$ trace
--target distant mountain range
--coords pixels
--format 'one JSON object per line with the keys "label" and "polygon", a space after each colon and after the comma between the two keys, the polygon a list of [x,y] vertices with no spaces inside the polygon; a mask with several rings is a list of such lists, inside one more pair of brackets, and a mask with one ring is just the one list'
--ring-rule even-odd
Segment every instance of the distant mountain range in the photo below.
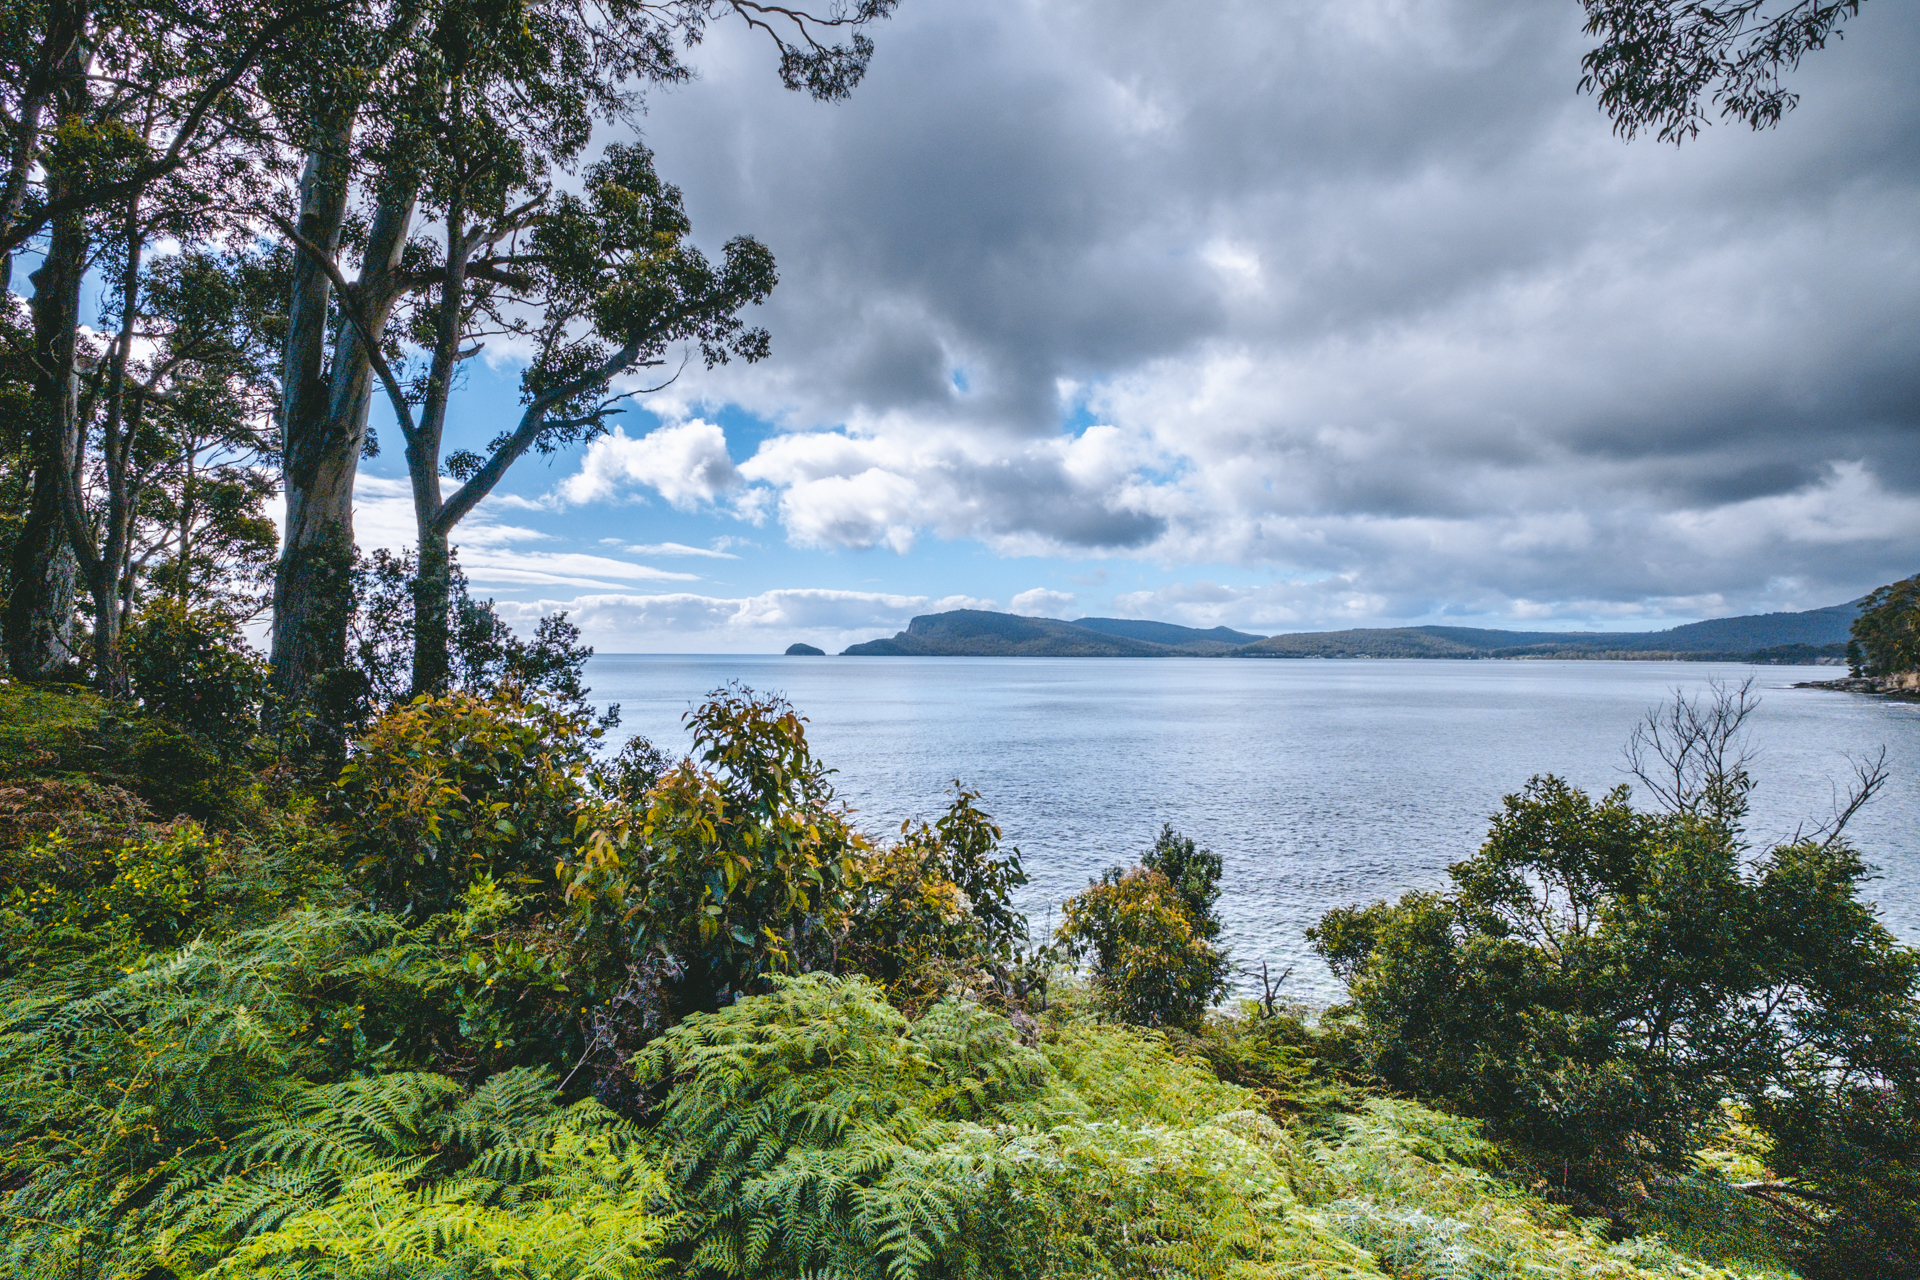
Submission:
{"label": "distant mountain range", "polygon": [[1220,627],[1204,630],[1155,621],[1097,618],[1068,621],[962,609],[914,618],[905,632],[848,647],[845,656],[1226,656],[1254,658],[1631,658],[1807,663],[1841,658],[1858,602],[1815,610],[1715,619],[1651,633],[1529,632],[1437,626],[1294,633],[1263,637]]}

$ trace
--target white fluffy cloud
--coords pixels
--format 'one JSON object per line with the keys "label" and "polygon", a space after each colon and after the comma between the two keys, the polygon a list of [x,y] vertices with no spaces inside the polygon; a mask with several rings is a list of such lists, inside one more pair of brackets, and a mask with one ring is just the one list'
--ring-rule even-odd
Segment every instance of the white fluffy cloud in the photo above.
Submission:
{"label": "white fluffy cloud", "polygon": [[786,434],[769,439],[739,469],[739,475],[777,490],[779,517],[790,538],[801,546],[861,548],[881,545],[905,553],[923,529],[947,538],[976,538],[1005,553],[1138,549],[1161,531],[1158,519],[1145,508],[1149,486],[1140,479],[1140,465],[1158,456],[1112,427],[1095,426],[1078,435],[1013,441],[985,432],[882,421],[843,431]]}
{"label": "white fluffy cloud", "polygon": [[860,591],[817,589],[786,589],[733,598],[686,593],[584,595],[572,599],[500,603],[502,616],[526,630],[544,615],[565,609],[587,641],[603,652],[777,652],[796,640],[834,650],[904,628],[914,615],[964,608],[998,608],[994,600],[960,596],[940,598]]}
{"label": "white fluffy cloud", "polygon": [[1016,615],[1065,618],[1076,613],[1077,596],[1073,594],[1045,588],[1033,588],[1018,593],[1011,598],[1010,609]]}
{"label": "white fluffy cloud", "polygon": [[715,501],[738,484],[739,478],[729,457],[723,430],[713,423],[697,419],[665,425],[638,438],[630,438],[619,428],[589,445],[577,472],[556,487],[554,498],[567,505],[631,498],[642,487],[650,488],[675,508],[686,510]]}

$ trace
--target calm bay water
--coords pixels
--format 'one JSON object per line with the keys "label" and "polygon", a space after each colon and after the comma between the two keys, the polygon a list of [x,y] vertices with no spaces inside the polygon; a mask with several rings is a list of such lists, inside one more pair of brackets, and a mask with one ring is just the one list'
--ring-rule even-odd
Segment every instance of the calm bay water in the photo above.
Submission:
{"label": "calm bay water", "polygon": [[1920,706],[1790,687],[1797,680],[1832,678],[1835,669],[1629,662],[1264,661],[1217,659],[824,658],[604,655],[587,667],[595,699],[622,704],[623,728],[679,753],[689,744],[679,717],[728,680],[787,696],[810,723],[810,740],[868,832],[889,833],[905,818],[936,817],[955,778],[978,790],[1032,877],[1022,902],[1036,924],[1107,866],[1135,859],[1166,821],[1224,857],[1222,913],[1236,961],[1294,970],[1288,988],[1305,999],[1334,1000],[1340,989],[1301,936],[1326,908],[1445,885],[1445,866],[1476,849],[1502,796],[1547,771],[1595,792],[1623,782],[1621,749],[1636,719],[1676,688],[1699,693],[1711,678],[1756,678],[1763,702],[1752,723],[1758,784],[1749,831],[1757,845],[1823,819],[1849,775],[1846,757],[1887,748],[1893,779],[1850,830],[1879,876],[1867,889],[1896,935],[1920,944]]}

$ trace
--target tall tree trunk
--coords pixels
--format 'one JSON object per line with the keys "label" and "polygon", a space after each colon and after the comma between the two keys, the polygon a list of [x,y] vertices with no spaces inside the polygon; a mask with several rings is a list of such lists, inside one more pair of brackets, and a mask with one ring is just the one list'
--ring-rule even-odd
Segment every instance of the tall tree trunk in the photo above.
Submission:
{"label": "tall tree trunk", "polygon": [[451,668],[449,625],[451,581],[449,542],[446,533],[433,527],[421,530],[418,552],[418,573],[412,585],[414,599],[413,654],[411,697],[444,693],[450,684]]}
{"label": "tall tree trunk", "polygon": [[[39,680],[67,668],[74,656],[76,563],[67,537],[62,503],[68,467],[79,451],[76,348],[87,244],[84,216],[75,212],[54,221],[46,260],[31,278],[35,289],[30,305],[34,335],[29,444],[35,474],[31,502],[15,551],[3,631],[9,669],[17,679]],[[85,77],[88,51],[75,40],[64,63],[58,105],[61,118],[86,115],[90,98]],[[72,176],[57,168],[46,175],[49,200],[69,194]]]}
{"label": "tall tree trunk", "polygon": [[443,509],[439,478],[440,451],[453,379],[460,359],[459,344],[466,319],[465,280],[476,237],[467,230],[464,204],[456,188],[446,211],[446,262],[433,353],[420,420],[406,449],[416,520],[419,570],[414,586],[414,647],[411,696],[444,693],[452,675],[447,635],[450,594],[448,531],[441,521]]}
{"label": "tall tree trunk", "polygon": [[[324,267],[303,253],[296,255],[285,352],[281,420],[283,439],[285,516],[281,559],[275,575],[271,659],[275,689],[288,706],[307,706],[314,696],[316,681],[345,664],[347,627],[351,616],[352,482],[358,447],[344,457],[328,415],[328,387],[324,366],[332,283]],[[354,112],[343,111],[319,128],[303,177],[298,225],[301,237],[331,258],[337,254],[350,186]]]}
{"label": "tall tree trunk", "polygon": [[[128,697],[132,692],[120,649],[123,625],[131,610],[134,582],[131,562],[132,520],[139,494],[132,482],[133,445],[144,400],[139,394],[129,395],[127,371],[137,330],[144,233],[139,214],[142,195],[135,193],[124,213],[125,275],[121,283],[121,329],[109,348],[107,391],[101,425],[100,455],[106,486],[105,507],[96,529],[90,528],[80,484],[71,482],[66,494],[68,534],[94,602],[95,684],[108,697]],[[77,478],[78,464],[68,474]]]}
{"label": "tall tree trunk", "polygon": [[[9,141],[8,174],[4,187],[0,187],[0,233],[10,232],[22,211],[31,177],[40,157],[42,137],[41,121],[48,107],[54,104],[61,76],[71,74],[74,55],[86,33],[90,14],[86,3],[64,3],[57,0],[44,9],[44,35],[27,68],[22,96]],[[0,294],[10,288],[13,252],[0,253]]]}

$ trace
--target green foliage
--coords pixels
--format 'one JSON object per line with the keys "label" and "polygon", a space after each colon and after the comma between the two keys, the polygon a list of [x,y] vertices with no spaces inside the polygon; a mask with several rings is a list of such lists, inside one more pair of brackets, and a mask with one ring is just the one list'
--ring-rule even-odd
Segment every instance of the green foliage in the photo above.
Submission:
{"label": "green foliage", "polygon": [[204,820],[225,821],[235,815],[245,779],[200,739],[175,727],[72,686],[31,687],[12,682],[0,682],[0,780],[59,779],[92,786],[109,785],[137,796],[163,818],[183,814]]}
{"label": "green foliage", "polygon": [[41,876],[14,884],[0,898],[0,942],[7,946],[0,972],[30,971],[67,956],[91,951],[139,953],[143,949],[169,946],[182,940],[206,910],[208,860],[221,856],[221,842],[189,820],[146,836],[94,848],[76,848],[58,832],[34,842],[18,854],[21,864],[39,864]]}
{"label": "green foliage", "polygon": [[22,1225],[8,1240],[10,1269],[31,1274],[94,1274],[143,1256],[181,1197],[209,1184],[227,1150],[260,1116],[308,1079],[383,1059],[419,1001],[411,968],[427,958],[415,942],[382,917],[300,914],[218,946],[194,941],[175,954],[153,953],[129,964],[110,952],[33,970],[0,983],[0,1133],[4,1133],[1,1217]]}
{"label": "green foliage", "polygon": [[772,973],[805,971],[828,963],[866,843],[853,829],[806,742],[804,722],[785,701],[736,687],[721,691],[689,716],[698,764],[691,758],[656,781],[641,806],[582,811],[580,853],[566,869],[567,892],[582,928],[607,939],[608,953],[631,965],[660,965],[670,1003],[676,1011],[713,1010],[745,993],[764,989]]}
{"label": "green foliage", "polygon": [[[1544,920],[1525,892],[1547,882],[1588,921],[1586,988],[1631,995],[1636,972],[1684,985],[1741,971],[1671,960],[1675,942],[1773,925],[1757,962],[1775,975],[1830,961],[1816,999],[1779,1006],[1784,1073],[1729,1049],[1744,1013],[1670,1024],[1687,1066],[1747,1082],[1759,1149],[1668,1179],[1612,1226],[1641,1232],[1623,1243],[1516,1184],[1539,1169],[1468,1121],[1369,1094],[1379,1019],[1307,1016],[1271,1000],[1219,1014],[1148,967],[1166,954],[1224,976],[1211,919],[1219,861],[1166,830],[1143,867],[1111,875],[1075,900],[1095,986],[1062,979],[1044,1006],[1019,999],[1024,924],[1010,902],[1022,872],[973,792],[879,849],[853,831],[790,706],[735,688],[692,715],[695,757],[673,768],[650,745],[596,766],[589,718],[519,700],[457,694],[400,707],[368,733],[324,807],[295,791],[273,805],[237,804],[226,828],[155,820],[156,808],[123,784],[126,738],[151,723],[81,695],[0,690],[0,890],[0,1280],[127,1277],[522,1278],[693,1276],[1000,1277],[1691,1277],[1779,1274],[1778,1223],[1795,1220],[1808,1276],[1843,1275],[1847,1256],[1902,1265],[1915,1145],[1898,950],[1879,949],[1854,896],[1859,866],[1837,841],[1775,849],[1754,869],[1721,865],[1732,836],[1722,800],[1659,819],[1572,792],[1520,797],[1473,872],[1433,902],[1456,954],[1469,926],[1512,949]],[[1401,937],[1437,946],[1424,914],[1381,905],[1326,926],[1329,951],[1361,987]],[[1475,988],[1429,986],[1470,1011],[1519,1007],[1514,983]],[[1524,1052],[1545,1073],[1560,1042],[1507,1030],[1488,1052]],[[1700,795],[1743,798],[1737,765]],[[1126,1006],[1123,964],[1136,964],[1147,1002]],[[1758,1180],[1800,1217],[1729,1187]],[[378,915],[342,876],[362,889],[410,914]],[[1733,1129],[1723,1110],[1697,1127],[1717,1141]],[[1092,943],[1118,939],[1110,969]]]}
{"label": "green foliage", "polygon": [[641,1055],[640,1078],[667,1093],[652,1140],[685,1213],[671,1249],[688,1276],[1007,1277],[1425,1277],[1708,1278],[1730,1276],[1652,1239],[1614,1246],[1594,1227],[1500,1179],[1504,1156],[1469,1123],[1404,1102],[1371,1101],[1356,1112],[1285,1129],[1260,1112],[1258,1095],[1222,1082],[1203,1065],[1174,1056],[1158,1034],[1052,1013],[1037,1048],[1023,1048],[1008,1022],[961,999],[936,1003],[917,1021],[902,1014],[865,980],[808,975],[673,1029]]}
{"label": "green foliage", "polygon": [[1597,801],[1549,776],[1507,799],[1480,854],[1451,868],[1452,893],[1408,895],[1397,904],[1330,912],[1310,936],[1350,986],[1370,1063],[1389,1084],[1490,1122],[1552,1163],[1571,1182],[1598,1193],[1653,1166],[1683,1172],[1718,1120],[1723,1099],[1759,1097],[1800,1070],[1846,1069],[1861,1027],[1910,1025],[1920,957],[1896,944],[1856,894],[1866,868],[1840,841],[1794,843],[1772,850],[1751,865],[1725,825],[1692,814],[1648,815],[1631,810],[1624,787]]}
{"label": "green foliage", "polygon": [[220,752],[231,755],[258,731],[260,706],[267,690],[263,662],[248,649],[230,617],[208,610],[190,610],[171,598],[150,602],[135,618],[123,642],[126,663],[134,694],[147,711],[202,738]]}
{"label": "green foliage", "polygon": [[1698,1280],[1731,1280],[1736,1276],[1791,1277],[1765,1262],[1756,1267],[1735,1260],[1730,1270],[1690,1255],[1655,1235],[1610,1244],[1599,1222],[1579,1219],[1500,1176],[1507,1159],[1498,1147],[1486,1141],[1474,1123],[1405,1102],[1375,1098],[1353,1113],[1329,1117],[1306,1196],[1335,1231],[1369,1251],[1386,1274],[1449,1280],[1503,1280],[1508,1277],[1620,1278],[1670,1276]]}
{"label": "green foliage", "polygon": [[1875,1063],[1843,1075],[1809,1073],[1795,1077],[1789,1087],[1755,1102],[1756,1119],[1772,1139],[1769,1161],[1784,1182],[1770,1198],[1784,1208],[1799,1229],[1798,1265],[1809,1280],[1832,1280],[1861,1275],[1903,1276],[1920,1273],[1920,1065],[1913,1060],[1917,1039],[1910,1028],[1897,1028],[1882,1043],[1907,1058],[1900,1064]]}
{"label": "green foliage", "polygon": [[463,1275],[551,1280],[633,1280],[662,1273],[666,1261],[654,1253],[672,1222],[651,1207],[664,1193],[664,1182],[633,1145],[606,1136],[561,1129],[541,1158],[546,1172],[502,1197],[502,1185],[487,1178],[460,1177],[422,1181],[413,1166],[366,1173],[350,1179],[324,1204],[293,1215],[276,1229],[246,1240],[206,1273],[210,1280],[244,1277],[278,1280],[344,1280],[372,1275],[384,1277]]}
{"label": "green foliage", "polygon": [[1350,1018],[1324,1016],[1313,1020],[1305,1009],[1243,999],[1236,1010],[1211,1012],[1195,1029],[1169,1029],[1169,1041],[1180,1053],[1204,1062],[1223,1080],[1256,1092],[1274,1118],[1290,1120],[1304,1115],[1351,1107],[1370,1078],[1360,1065],[1356,1041],[1358,1028]]}
{"label": "green foliage", "polygon": [[1651,735],[1635,738],[1668,764],[1663,774],[1642,754],[1630,757],[1668,811],[1635,812],[1624,786],[1598,801],[1549,776],[1507,800],[1479,854],[1452,868],[1453,890],[1329,913],[1310,936],[1352,991],[1366,1061],[1392,1086],[1487,1121],[1527,1151],[1562,1188],[1631,1213],[1645,1183],[1683,1186],[1727,1125],[1726,1105],[1740,1103],[1770,1142],[1774,1176],[1753,1183],[1799,1237],[1797,1256],[1808,1275],[1840,1274],[1870,1258],[1888,1275],[1919,1268],[1920,1173],[1913,1155],[1920,1073],[1920,952],[1898,945],[1858,894],[1868,869],[1839,835],[1846,816],[1879,785],[1870,767],[1854,799],[1827,832],[1751,855],[1737,835],[1750,782],[1727,743],[1749,703],[1724,692],[1711,714],[1683,703],[1648,720]]}
{"label": "green foliage", "polygon": [[1091,977],[1116,1018],[1143,1026],[1197,1027],[1213,1000],[1225,991],[1230,961],[1212,942],[1219,926],[1210,909],[1217,894],[1218,860],[1204,851],[1197,853],[1167,827],[1150,857],[1182,875],[1178,885],[1161,871],[1143,866],[1127,870],[1115,868],[1066,903],[1056,939],[1076,962],[1091,956]]}
{"label": "green foliage", "polygon": [[677,1080],[655,1135],[689,1215],[681,1246],[692,1275],[765,1276],[820,1272],[855,1277],[1283,1274],[1279,1263],[1331,1262],[1327,1275],[1365,1262],[1363,1255],[1302,1219],[1288,1221],[1287,1156],[1276,1128],[1238,1108],[1244,1097],[1203,1070],[1167,1059],[1154,1042],[1117,1028],[1082,1028],[1039,1050],[1023,1048],[1006,1021],[965,1001],[945,1001],[910,1022],[866,982],[814,975],[785,981],[776,992],[682,1024],[643,1055],[643,1080]]}
{"label": "green foliage", "polygon": [[1215,943],[1223,928],[1215,908],[1220,894],[1219,882],[1223,873],[1222,859],[1210,850],[1196,847],[1195,841],[1174,831],[1170,824],[1165,824],[1154,845],[1140,860],[1143,868],[1163,875],[1184,903],[1195,933],[1209,943]]}
{"label": "green foliage", "polygon": [[1920,575],[1875,589],[1862,602],[1861,611],[1852,624],[1847,651],[1848,663],[1854,676],[1889,676],[1920,670]]}
{"label": "green foliage", "polygon": [[[563,613],[542,617],[531,640],[522,640],[497,614],[492,600],[474,600],[455,551],[450,553],[447,623],[451,689],[487,698],[509,688],[580,714],[587,710],[582,670],[593,649],[579,644],[580,634]],[[350,643],[354,682],[363,686],[364,713],[379,713],[406,700],[411,683],[417,553],[410,548],[398,555],[379,547],[366,557],[356,553],[351,574],[355,604]]]}
{"label": "green foliage", "polygon": [[1696,0],[1682,5],[1652,0],[1582,0],[1587,16],[1586,33],[1599,39],[1599,45],[1583,57],[1581,91],[1595,93],[1619,136],[1630,139],[1644,130],[1675,144],[1696,136],[1714,107],[1723,118],[1742,122],[1757,130],[1773,126],[1798,104],[1798,96],[1782,85],[1781,75],[1796,68],[1805,54],[1840,41],[1846,21],[1858,14],[1863,0],[1790,0],[1763,6],[1747,0]]}
{"label": "green foliage", "polygon": [[465,692],[422,698],[388,712],[369,728],[342,772],[335,794],[355,878],[386,908],[419,919],[451,911],[469,884],[485,875],[513,892],[552,889],[557,865],[571,852],[576,809],[584,798],[592,743],[599,733],[586,716],[529,701],[511,689],[488,700]]}
{"label": "green foliage", "polygon": [[881,983],[895,1000],[916,1008],[957,988],[1015,998],[1025,994],[1011,989],[1027,922],[1012,906],[1012,891],[1027,882],[1016,848],[1000,852],[1001,829],[976,805],[980,795],[957,784],[948,812],[931,825],[902,823],[900,840],[874,850],[862,860],[839,951],[840,964]]}

